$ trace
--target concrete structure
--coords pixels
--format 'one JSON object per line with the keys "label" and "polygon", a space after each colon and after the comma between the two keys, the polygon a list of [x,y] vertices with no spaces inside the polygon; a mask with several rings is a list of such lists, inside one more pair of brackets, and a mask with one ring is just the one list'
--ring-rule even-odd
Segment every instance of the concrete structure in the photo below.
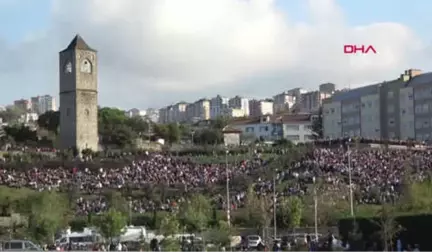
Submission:
{"label": "concrete structure", "polygon": [[288,112],[296,102],[296,97],[295,97],[287,92],[284,92],[273,96],[273,113],[279,113]]}
{"label": "concrete structure", "polygon": [[254,116],[271,115],[273,114],[273,107],[274,105],[272,100],[256,100],[254,99],[249,101],[249,116],[256,117]]}
{"label": "concrete structure", "polygon": [[31,110],[32,107],[31,102],[30,100],[25,99],[21,99],[19,100],[15,100],[14,102],[14,106],[20,110],[24,111],[22,112],[27,112]]}
{"label": "concrete structure", "polygon": [[239,109],[243,110],[244,117],[245,116],[249,116],[249,101],[247,98],[239,97],[241,96],[236,96],[230,99],[229,100],[229,107],[235,109]]}
{"label": "concrete structure", "polygon": [[155,123],[159,122],[159,110],[152,108],[148,108],[146,111],[146,117],[151,121]]}
{"label": "concrete structure", "polygon": [[180,102],[172,106],[172,114],[171,118],[172,122],[183,122],[187,121],[186,113],[186,109],[188,104],[185,102]]}
{"label": "concrete structure", "polygon": [[242,131],[242,135],[248,136],[266,141],[272,141],[284,138],[293,142],[294,143],[298,143],[307,142],[313,140],[312,127],[312,116],[309,114],[284,114],[280,115],[269,115],[238,120],[232,122],[228,127]]}
{"label": "concrete structure", "polygon": [[196,122],[204,120],[209,120],[210,118],[210,100],[206,99],[201,99],[193,103],[186,106],[186,115],[187,121],[192,122]]}
{"label": "concrete structure", "polygon": [[336,93],[330,98],[323,101],[323,116],[324,138],[336,138],[348,136],[359,136],[368,138],[391,139],[398,139],[405,140],[409,139],[426,140],[430,140],[432,129],[432,73],[422,74],[420,70],[412,69],[406,71],[398,78],[393,80],[346,91]]}
{"label": "concrete structure", "polygon": [[88,148],[94,150],[98,150],[98,95],[97,76],[98,72],[97,57],[97,52],[88,46],[78,34],[71,42],[67,48],[59,53],[60,93],[60,136],[61,148],[65,149],[72,147],[82,150]]}
{"label": "concrete structure", "polygon": [[228,108],[229,98],[220,96],[221,95],[217,95],[217,96],[211,99],[210,102],[210,119],[214,119],[222,115],[223,111],[227,109]]}
{"label": "concrete structure", "polygon": [[231,118],[245,117],[243,109],[233,108],[225,108],[225,109],[220,112],[222,112],[221,115],[222,116],[226,117]]}
{"label": "concrete structure", "polygon": [[43,114],[49,111],[55,111],[57,110],[55,98],[49,95],[45,95],[41,96],[31,97],[31,110],[33,113],[42,114]]}
{"label": "concrete structure", "polygon": [[323,100],[331,97],[333,93],[328,93],[320,91],[312,91],[305,93],[301,94],[301,98],[299,102],[297,107],[298,111],[296,112],[311,113],[315,113],[320,109]]}
{"label": "concrete structure", "polygon": [[223,133],[224,141],[225,146],[237,146],[241,144],[241,135],[242,131],[228,127],[225,127],[222,132]]}
{"label": "concrete structure", "polygon": [[142,110],[135,108],[133,108],[125,112],[125,114],[126,116],[131,118],[134,117],[142,117],[146,116],[146,110]]}

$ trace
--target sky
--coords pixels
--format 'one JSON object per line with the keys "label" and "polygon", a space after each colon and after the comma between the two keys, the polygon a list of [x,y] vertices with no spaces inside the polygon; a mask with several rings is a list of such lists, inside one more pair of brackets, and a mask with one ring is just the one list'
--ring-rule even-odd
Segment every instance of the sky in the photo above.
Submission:
{"label": "sky", "polygon": [[[0,0],[0,91],[0,104],[7,105],[18,99],[47,94],[58,96],[59,88],[58,52],[65,48],[78,32],[91,47],[98,50],[99,105],[118,107],[125,109],[136,108],[162,107],[184,100],[191,102],[206,97],[239,95],[251,98],[265,98],[296,87],[314,90],[322,83],[333,82],[340,88],[355,87],[397,78],[405,69],[416,68],[427,72],[432,70],[432,35],[429,28],[432,23],[432,15],[426,12],[432,8],[432,1],[418,0],[414,3],[402,0],[350,0],[139,0]],[[343,54],[344,44],[361,45],[371,45],[377,50],[377,54]]]}

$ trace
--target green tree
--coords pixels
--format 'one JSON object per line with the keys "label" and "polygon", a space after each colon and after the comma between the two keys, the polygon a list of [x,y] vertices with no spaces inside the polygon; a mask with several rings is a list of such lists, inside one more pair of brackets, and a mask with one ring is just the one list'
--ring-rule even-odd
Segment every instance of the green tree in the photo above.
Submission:
{"label": "green tree", "polygon": [[230,246],[232,233],[233,235],[232,229],[228,223],[229,222],[223,221],[219,221],[218,224],[207,232],[206,239],[207,241],[216,245],[217,245],[219,250],[223,247],[227,248],[228,247]]}
{"label": "green tree", "polygon": [[107,202],[111,210],[112,209],[122,213],[126,216],[129,210],[129,205],[127,201],[122,195],[120,192],[116,191],[108,191],[105,195]]}
{"label": "green tree", "polygon": [[33,142],[37,142],[38,140],[37,132],[32,130],[28,127],[23,124],[19,125],[15,125],[9,126],[4,127],[4,132],[14,140],[15,142],[20,143]]}
{"label": "green tree", "polygon": [[180,229],[180,224],[176,215],[176,214],[171,213],[166,215],[165,215],[160,224],[159,230],[160,231],[158,232],[164,236],[164,238],[162,242],[162,246],[164,251],[179,251],[180,249],[180,245],[178,241],[174,235],[179,233]]}
{"label": "green tree", "polygon": [[271,200],[269,197],[263,196],[258,197],[254,191],[253,187],[249,187],[246,197],[246,204],[245,209],[246,207],[247,214],[246,218],[249,226],[256,228],[259,230],[263,230],[269,226],[272,219],[271,212],[270,213],[271,207]]}
{"label": "green tree", "polygon": [[59,127],[60,121],[60,112],[58,111],[47,111],[47,112],[39,116],[37,122],[38,126],[56,134],[58,134]]}
{"label": "green tree", "polygon": [[229,117],[224,116],[220,116],[211,121],[211,125],[213,129],[216,129],[220,131],[224,128],[229,124]]}
{"label": "green tree", "polygon": [[302,217],[303,215],[303,203],[301,199],[299,197],[295,196],[289,196],[291,197],[283,198],[277,211],[278,218],[285,227],[296,228],[300,227]]}
{"label": "green tree", "polygon": [[396,222],[396,215],[392,207],[393,206],[388,205],[384,204],[386,205],[382,205],[382,207],[379,212],[379,216],[377,221],[374,221],[377,226],[379,226],[380,230],[380,236],[382,240],[384,247],[384,251],[392,251],[393,247],[393,242],[396,236],[401,232],[403,228]]}
{"label": "green tree", "polygon": [[126,227],[127,221],[126,217],[120,212],[114,209],[109,209],[106,213],[102,214],[102,215],[95,223],[96,229],[97,227],[100,233],[101,233],[103,237],[107,239],[112,243],[114,239],[118,237],[122,234],[125,227]]}
{"label": "green tree", "polygon": [[52,242],[55,234],[60,228],[66,227],[69,219],[70,210],[69,209],[67,200],[58,193],[45,191],[41,193],[36,193],[29,196],[24,204],[26,204],[27,214],[29,217],[29,232],[37,241]]}
{"label": "green tree", "polygon": [[194,194],[191,198],[182,205],[180,211],[180,215],[187,229],[192,232],[196,231],[201,232],[208,226],[211,216],[212,211],[212,207],[210,201],[206,197],[201,194]]}
{"label": "green tree", "polygon": [[205,145],[213,145],[224,142],[223,141],[223,136],[221,131],[220,130],[210,129],[202,129],[196,133],[196,137],[194,137],[194,141],[196,144]]}
{"label": "green tree", "polygon": [[0,118],[4,119],[3,120],[3,122],[7,122],[9,124],[13,124],[17,123],[22,115],[26,112],[15,106],[10,106],[5,109],[5,110],[0,112]]}

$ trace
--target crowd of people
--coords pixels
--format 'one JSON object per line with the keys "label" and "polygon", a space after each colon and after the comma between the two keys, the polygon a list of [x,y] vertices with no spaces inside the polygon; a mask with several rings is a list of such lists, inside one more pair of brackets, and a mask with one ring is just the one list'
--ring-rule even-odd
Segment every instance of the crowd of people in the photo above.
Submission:
{"label": "crowd of people", "polygon": [[[354,192],[355,200],[362,204],[378,204],[395,200],[400,195],[401,187],[406,177],[417,182],[429,177],[429,171],[432,166],[432,158],[429,150],[420,150],[413,148],[402,149],[380,148],[352,148],[348,151],[342,146],[319,145],[315,147],[302,158],[285,169],[279,169],[275,175],[275,180],[259,175],[266,169],[275,169],[258,155],[248,160],[244,160],[236,164],[198,164],[193,161],[163,154],[148,154],[138,157],[126,165],[116,168],[108,168],[90,169],[85,167],[69,169],[60,167],[56,168],[35,167],[28,170],[22,170],[0,169],[0,185],[19,188],[25,187],[40,191],[45,190],[63,190],[72,188],[81,192],[101,196],[95,197],[80,197],[77,201],[77,214],[85,215],[91,212],[99,213],[105,211],[108,207],[107,199],[96,192],[101,192],[106,189],[124,189],[139,190],[157,185],[169,188],[181,188],[185,190],[224,185],[228,171],[233,189],[231,203],[232,207],[243,207],[246,194],[245,188],[238,189],[235,184],[235,178],[250,177],[254,184],[255,191],[259,194],[265,194],[272,193],[274,184],[278,185],[277,197],[288,195],[304,195],[310,193],[311,186],[319,180],[320,185],[337,192],[348,192],[350,183]],[[135,212],[144,212],[156,210],[169,210],[177,206],[182,199],[178,197],[166,197],[161,200],[156,200],[146,197],[130,199],[130,207]],[[212,195],[215,203],[222,209],[227,205],[224,195]],[[345,197],[345,193],[339,193],[340,197]]]}

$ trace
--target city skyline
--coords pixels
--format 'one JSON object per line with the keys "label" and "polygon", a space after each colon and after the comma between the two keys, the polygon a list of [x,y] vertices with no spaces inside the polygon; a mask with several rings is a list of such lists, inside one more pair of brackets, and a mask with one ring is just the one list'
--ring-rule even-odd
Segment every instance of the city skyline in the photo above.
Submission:
{"label": "city skyline", "polygon": [[[42,1],[36,3],[27,0],[17,1],[0,0],[1,18],[0,44],[5,44],[0,50],[0,82],[9,84],[8,92],[0,93],[0,104],[7,104],[22,97],[30,97],[38,93],[48,93],[58,98],[58,53],[75,33],[80,33],[91,46],[100,52],[100,105],[126,108],[158,108],[183,100],[191,102],[199,98],[220,94],[230,97],[240,95],[250,98],[264,98],[298,86],[312,91],[320,84],[327,82],[335,83],[339,88],[367,85],[380,82],[396,75],[403,69],[418,68],[427,73],[432,67],[427,61],[431,36],[426,29],[426,22],[415,22],[418,16],[424,14],[425,19],[430,18],[425,11],[429,2],[420,1],[414,6],[402,1],[382,1],[376,4],[371,1],[352,2],[325,0],[303,1],[217,1],[159,1],[134,2],[130,1],[104,1],[102,7],[99,1]],[[358,43],[373,44],[378,51],[376,55],[343,56],[343,43]],[[85,22],[81,22],[83,16],[88,16]],[[410,11],[406,12],[406,6],[410,6]],[[365,12],[369,15],[358,15]]]}

